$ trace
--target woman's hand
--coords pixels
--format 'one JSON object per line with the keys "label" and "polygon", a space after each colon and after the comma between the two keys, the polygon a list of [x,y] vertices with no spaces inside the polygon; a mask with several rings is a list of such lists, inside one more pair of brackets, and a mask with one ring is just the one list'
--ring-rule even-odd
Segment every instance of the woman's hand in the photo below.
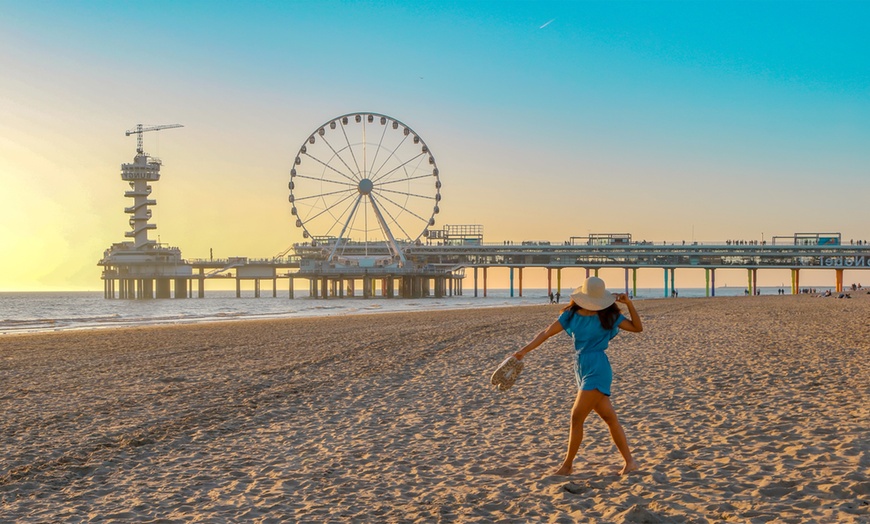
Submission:
{"label": "woman's hand", "polygon": [[623,304],[627,306],[630,319],[627,318],[619,324],[619,328],[624,330],[638,333],[643,331],[642,321],[631,300],[625,293],[617,294],[616,298],[616,302]]}
{"label": "woman's hand", "polygon": [[632,302],[631,301],[627,294],[623,293],[618,293],[620,294],[616,294],[616,302],[628,305]]}

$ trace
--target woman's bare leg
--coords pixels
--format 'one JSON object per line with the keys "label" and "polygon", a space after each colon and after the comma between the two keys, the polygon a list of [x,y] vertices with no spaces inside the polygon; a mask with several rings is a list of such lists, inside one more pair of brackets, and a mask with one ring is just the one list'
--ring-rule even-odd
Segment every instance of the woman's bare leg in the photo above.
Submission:
{"label": "woman's bare leg", "polygon": [[607,398],[604,394],[597,390],[579,391],[578,393],[571,414],[571,420],[569,436],[568,448],[565,459],[560,467],[554,474],[557,475],[568,475],[572,473],[574,459],[578,451],[583,438],[583,425],[586,418],[589,414],[601,400],[603,398]]}
{"label": "woman's bare leg", "polygon": [[613,440],[625,461],[625,465],[620,472],[621,475],[629,472],[638,469],[638,465],[632,456],[624,431],[612,406],[609,397],[604,396],[595,406],[594,410],[604,421],[608,426]]}

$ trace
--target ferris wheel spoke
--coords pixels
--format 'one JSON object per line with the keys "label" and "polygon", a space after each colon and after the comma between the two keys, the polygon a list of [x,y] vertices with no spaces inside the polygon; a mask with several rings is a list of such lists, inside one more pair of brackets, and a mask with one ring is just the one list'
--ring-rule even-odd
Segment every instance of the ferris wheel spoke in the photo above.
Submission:
{"label": "ferris wheel spoke", "polygon": [[[305,152],[305,155],[319,163],[328,169],[334,172],[340,176],[345,178],[352,183],[356,183],[356,181],[353,177],[341,172],[334,167],[316,157],[313,156]],[[322,179],[325,180],[331,181],[333,180],[327,179]]]}
{"label": "ferris wheel spoke", "polygon": [[338,215],[339,219],[326,232],[328,236],[335,226],[339,224],[341,217],[348,216],[344,226],[339,234],[339,239],[343,237],[345,232],[347,228],[347,224],[352,221],[356,208],[360,201],[362,195],[358,195],[356,199],[349,203],[348,205],[342,213]]}
{"label": "ferris wheel spoke", "polygon": [[[397,226],[408,239],[412,238],[411,236],[393,214],[383,205],[379,205],[378,208],[383,210],[390,218],[393,224]],[[376,202],[376,201],[373,197],[371,201]],[[372,196],[370,194],[370,199]],[[386,223],[386,220],[383,221]]]}
{"label": "ferris wheel spoke", "polygon": [[363,118],[362,123],[362,140],[363,150],[362,171],[361,175],[363,178],[367,178],[366,167],[367,169],[367,151],[366,128],[366,120],[367,119]]}
{"label": "ferris wheel spoke", "polygon": [[[328,258],[330,259],[334,256],[337,249],[341,245],[348,227],[352,228],[355,221],[356,214],[356,210],[362,198],[361,193],[353,203],[352,202],[353,209],[348,213],[347,218]],[[347,246],[346,240],[342,249],[342,255]],[[340,222],[337,221],[333,226],[333,227]]]}
{"label": "ferris wheel spoke", "polygon": [[431,200],[432,196],[423,195],[407,192],[398,191],[389,189],[380,188],[378,193],[387,193],[407,196],[412,197],[421,198],[427,200]]}
{"label": "ferris wheel spoke", "polygon": [[401,204],[400,204],[386,196],[379,193],[379,197],[391,203],[400,209],[428,224],[428,219],[424,218],[412,211],[406,208]]}
{"label": "ferris wheel spoke", "polygon": [[358,174],[358,170],[356,173],[351,166],[349,166],[345,160],[337,150],[336,150],[324,135],[321,139],[329,148],[333,153],[336,158],[346,167],[351,174],[355,181]]}
{"label": "ferris wheel spoke", "polygon": [[400,142],[391,150],[388,156],[377,170],[373,173],[372,180],[375,180],[381,178],[379,175],[381,170],[385,168],[386,164],[394,157],[396,153],[402,146],[405,142],[409,136],[404,136]]}
{"label": "ferris wheel spoke", "polygon": [[338,180],[326,179],[319,177],[297,174],[294,178],[300,178],[312,180],[319,182],[326,182],[336,184],[344,185],[352,187],[357,187],[358,184],[356,182],[352,183],[345,182]]}
{"label": "ferris wheel spoke", "polygon": [[376,163],[378,155],[382,147],[383,141],[386,135],[387,130],[388,126],[384,124],[383,126],[383,131],[379,140],[377,148],[371,164],[373,168]]}
{"label": "ferris wheel spoke", "polygon": [[303,221],[308,222],[313,221],[325,213],[329,212],[332,206],[336,206],[349,199],[355,196],[351,193],[346,197],[330,205],[331,206],[326,208],[315,215],[307,218]]}
{"label": "ferris wheel spoke", "polygon": [[385,185],[398,183],[405,182],[418,179],[427,178],[432,178],[433,176],[431,173],[422,175],[392,180],[385,182],[380,182],[374,187],[380,187]]}
{"label": "ferris wheel spoke", "polygon": [[293,202],[298,202],[315,198],[319,198],[338,194],[351,193],[351,196],[355,190],[355,189],[347,189],[341,190],[325,193],[307,196],[295,198]]}
{"label": "ferris wheel spoke", "polygon": [[344,137],[352,158],[356,167],[356,172],[358,175],[362,173],[362,171],[359,167],[359,164],[356,158],[356,156],[348,138],[346,131],[346,126],[342,125],[341,127]]}
{"label": "ferris wheel spoke", "polygon": [[416,156],[404,162],[398,166],[383,174],[379,176],[375,179],[373,179],[373,183],[383,179],[412,162],[422,157],[427,153],[421,152]]}

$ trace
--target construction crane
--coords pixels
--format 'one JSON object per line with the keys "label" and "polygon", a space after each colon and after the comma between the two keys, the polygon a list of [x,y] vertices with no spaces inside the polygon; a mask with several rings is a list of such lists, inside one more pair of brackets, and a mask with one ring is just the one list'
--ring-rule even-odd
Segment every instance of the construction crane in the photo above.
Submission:
{"label": "construction crane", "polygon": [[156,131],[164,129],[176,128],[183,127],[183,125],[179,124],[160,125],[145,127],[141,124],[137,124],[136,128],[131,130],[126,130],[125,136],[129,136],[133,134],[137,134],[137,154],[144,154],[143,145],[143,132]]}

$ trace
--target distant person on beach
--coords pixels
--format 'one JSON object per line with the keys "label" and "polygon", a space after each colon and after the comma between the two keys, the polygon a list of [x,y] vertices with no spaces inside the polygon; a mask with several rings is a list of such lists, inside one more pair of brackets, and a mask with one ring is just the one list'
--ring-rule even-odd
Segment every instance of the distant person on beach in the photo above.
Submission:
{"label": "distant person on beach", "polygon": [[[573,462],[583,438],[583,427],[586,417],[594,410],[608,426],[612,437],[625,462],[619,474],[624,474],[637,469],[638,465],[632,456],[625,434],[610,400],[612,376],[612,368],[605,353],[610,341],[621,330],[639,333],[643,329],[641,319],[632,302],[626,294],[615,295],[607,292],[604,281],[597,277],[590,277],[571,294],[571,300],[554,322],[513,356],[519,360],[557,333],[564,331],[574,340],[573,366],[578,392],[572,409],[567,453],[562,464],[554,474],[559,475],[570,475],[573,470]],[[617,303],[626,305],[631,319],[623,315]]]}

